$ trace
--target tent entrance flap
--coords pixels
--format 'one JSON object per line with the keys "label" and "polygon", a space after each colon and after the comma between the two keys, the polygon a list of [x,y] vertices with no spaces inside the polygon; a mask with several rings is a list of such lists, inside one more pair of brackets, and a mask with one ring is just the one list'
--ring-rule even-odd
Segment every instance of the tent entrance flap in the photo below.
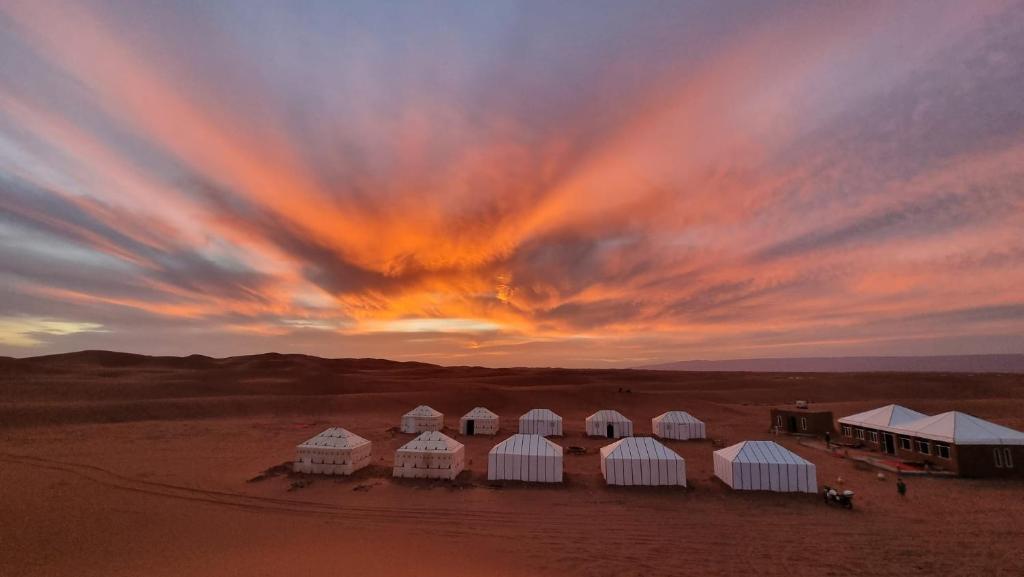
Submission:
{"label": "tent entrance flap", "polygon": [[474,435],[475,431],[475,422],[473,419],[469,419],[466,423],[466,434],[469,435]]}
{"label": "tent entrance flap", "polygon": [[614,425],[612,424],[608,424],[606,428],[606,437],[609,438],[614,438]]}

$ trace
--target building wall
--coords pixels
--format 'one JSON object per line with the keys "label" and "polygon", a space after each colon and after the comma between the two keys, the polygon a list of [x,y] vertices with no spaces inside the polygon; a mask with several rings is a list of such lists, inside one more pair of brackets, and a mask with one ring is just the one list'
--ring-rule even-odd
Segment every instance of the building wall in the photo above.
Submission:
{"label": "building wall", "polygon": [[409,416],[407,415],[402,417],[401,424],[401,432],[406,433],[415,434],[430,431],[441,431],[444,426],[444,421],[443,416],[432,417],[426,416]]}
{"label": "building wall", "polygon": [[[834,419],[831,411],[811,411],[795,409],[786,409],[772,408],[771,413],[771,427],[778,427],[778,418],[782,417],[782,426],[780,431],[804,434],[823,435],[827,432],[831,434],[835,432],[833,426]],[[790,417],[796,418],[796,430],[789,430]],[[802,425],[801,419],[806,419],[806,430]]]}
{"label": "building wall", "polygon": [[[499,418],[479,418],[477,419],[472,419],[474,422],[474,435],[495,435],[499,430]],[[467,421],[471,419],[468,419],[464,417],[460,419],[460,434],[467,435]]]}
{"label": "building wall", "polygon": [[[894,436],[895,446],[895,459],[911,462],[924,462],[935,468],[949,471],[964,477],[1024,477],[1024,446],[965,445],[959,446],[897,433],[889,433]],[[845,435],[841,424],[840,431],[846,441],[863,443],[864,448],[881,452],[885,432],[866,428],[851,427],[851,435]],[[949,458],[941,457],[938,446],[948,446]],[[927,442],[927,453],[922,452],[918,441]],[[900,441],[901,437],[910,441],[910,448],[906,449]],[[878,442],[872,441],[871,432],[878,433]],[[857,430],[864,430],[864,440],[858,437]],[[997,464],[996,450],[1002,451]]]}
{"label": "building wall", "polygon": [[349,475],[369,464],[372,452],[372,445],[369,443],[353,449],[340,449],[324,447],[312,448],[298,448],[293,470],[302,473],[337,475]]}

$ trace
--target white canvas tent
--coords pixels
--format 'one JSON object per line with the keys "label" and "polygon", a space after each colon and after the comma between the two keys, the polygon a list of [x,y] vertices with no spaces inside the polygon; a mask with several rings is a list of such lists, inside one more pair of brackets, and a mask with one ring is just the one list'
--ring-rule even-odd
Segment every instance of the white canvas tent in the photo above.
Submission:
{"label": "white canvas tent", "polygon": [[476,407],[460,418],[460,434],[465,435],[493,435],[497,433],[499,429],[499,419],[498,415],[483,407]]}
{"label": "white canvas tent", "polygon": [[705,424],[685,411],[669,411],[652,419],[652,430],[655,436],[670,439],[683,440],[707,438]]}
{"label": "white canvas tent", "polygon": [[514,480],[534,482],[562,482],[563,474],[563,451],[561,447],[540,435],[515,434],[493,447],[488,454],[488,480]]}
{"label": "white canvas tent", "polygon": [[442,430],[444,425],[443,414],[426,405],[421,405],[402,416],[400,432],[414,434],[429,431],[438,431]]}
{"label": "white canvas tent", "polygon": [[371,442],[340,427],[327,429],[296,447],[296,459],[293,465],[293,470],[302,473],[349,475],[369,464],[371,458],[372,448]]}
{"label": "white canvas tent", "polygon": [[562,418],[549,409],[532,409],[519,418],[519,434],[531,434],[545,436],[561,436],[563,433]]}
{"label": "white canvas tent", "polygon": [[586,418],[585,423],[587,435],[611,438],[619,438],[633,436],[633,422],[617,411],[613,410],[600,410]]}
{"label": "white canvas tent", "polygon": [[772,441],[744,441],[723,449],[715,451],[713,456],[715,475],[733,489],[742,490],[758,490],[782,492],[802,492],[813,493],[817,491],[816,476],[816,468],[814,464]]}
{"label": "white canvas tent", "polygon": [[393,476],[407,478],[455,479],[464,467],[464,445],[437,431],[423,432],[413,440],[396,450],[393,472]]}
{"label": "white canvas tent", "polygon": [[922,418],[903,424],[897,428],[896,432],[916,437],[958,445],[1024,445],[1024,433],[957,411],[952,411]]}
{"label": "white canvas tent", "polygon": [[601,471],[608,485],[675,485],[686,486],[686,476],[684,459],[655,439],[648,437],[628,437],[601,448]]}
{"label": "white canvas tent", "polygon": [[891,431],[896,427],[926,417],[926,415],[899,405],[891,404],[886,406],[856,414],[841,418],[837,421],[843,425],[847,425],[869,429]]}

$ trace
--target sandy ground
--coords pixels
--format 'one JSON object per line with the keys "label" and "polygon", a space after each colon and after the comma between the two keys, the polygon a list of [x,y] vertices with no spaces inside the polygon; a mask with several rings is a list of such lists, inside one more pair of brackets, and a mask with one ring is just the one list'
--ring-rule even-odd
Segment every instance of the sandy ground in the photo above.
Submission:
{"label": "sandy ground", "polygon": [[[245,373],[256,382],[249,391],[230,378],[218,383],[207,369],[169,377],[171,370],[142,378],[138,365],[96,368],[91,364],[37,378],[39,368],[8,370],[2,382],[7,394],[0,405],[0,441],[0,576],[71,575],[563,575],[1024,575],[1024,482],[913,477],[906,500],[898,499],[892,477],[877,481],[876,472],[785,437],[776,440],[817,464],[819,484],[840,478],[858,494],[853,512],[823,505],[819,496],[732,492],[712,477],[712,441],[667,443],[686,459],[689,489],[609,488],[601,480],[597,450],[608,441],[582,436],[584,416],[599,408],[617,408],[634,420],[638,434],[650,434],[650,418],[667,409],[686,410],[707,421],[710,436],[721,444],[768,437],[768,407],[800,397],[842,415],[895,400],[927,412],[957,408],[1019,428],[1024,427],[1024,383],[1019,376],[746,375],[575,371],[549,374],[531,385],[501,374],[408,367],[378,390],[346,378],[345,391],[332,394],[320,386],[301,395],[319,400],[311,408],[276,390],[268,393],[260,371]],[[392,451],[412,437],[393,432],[403,411],[423,402],[445,412],[448,427],[457,427],[457,416],[479,404],[501,415],[503,430],[497,437],[456,437],[467,445],[468,471],[455,483],[390,479]],[[587,455],[565,457],[566,481],[561,487],[487,483],[486,452],[514,430],[517,416],[532,407],[549,407],[564,415],[567,435],[556,442],[588,448]],[[265,469],[292,459],[294,445],[332,425],[347,427],[374,442],[374,465],[351,478],[317,477],[310,486],[289,492],[291,479],[281,476],[249,482]],[[157,405],[137,420],[128,408],[140,400]],[[173,388],[172,381],[191,394],[171,399]],[[207,383],[209,395],[195,395],[195,382]]]}

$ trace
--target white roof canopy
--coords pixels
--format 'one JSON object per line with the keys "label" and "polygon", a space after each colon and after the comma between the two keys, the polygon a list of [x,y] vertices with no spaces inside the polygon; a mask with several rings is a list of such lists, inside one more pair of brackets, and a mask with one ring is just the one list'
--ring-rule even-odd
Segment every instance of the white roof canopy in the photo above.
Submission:
{"label": "white roof canopy", "polygon": [[653,420],[660,422],[675,423],[679,424],[702,423],[699,419],[697,419],[685,411],[668,411],[658,416]]}
{"label": "white roof canopy", "polygon": [[549,409],[532,409],[520,417],[521,419],[532,420],[561,420],[561,417]]}
{"label": "white roof canopy", "polygon": [[484,407],[476,407],[464,415],[462,418],[467,419],[494,419],[498,418],[498,415]]}
{"label": "white roof canopy", "polygon": [[302,443],[298,448],[327,448],[344,449],[358,447],[370,442],[366,439],[339,427],[335,427],[327,429],[316,436]]}
{"label": "white roof canopy", "polygon": [[594,420],[613,423],[626,423],[631,422],[630,420],[616,410],[606,410],[599,410],[588,417],[588,420]]}
{"label": "white roof canopy", "polygon": [[547,439],[540,435],[522,434],[515,434],[493,447],[488,454],[505,454],[551,456],[561,456],[563,453],[562,447]]}
{"label": "white roof canopy", "polygon": [[941,441],[958,445],[1024,445],[1024,433],[957,411],[951,411],[928,417],[924,417],[902,425],[896,429],[897,432],[932,440]]}
{"label": "white roof canopy", "polygon": [[839,423],[844,424],[877,429],[889,429],[928,416],[926,415],[899,405],[891,404],[886,406],[845,417],[839,419]]}
{"label": "white roof canopy", "polygon": [[398,451],[433,452],[455,452],[464,446],[462,444],[442,433],[437,431],[428,431],[422,433],[414,439],[398,449]]}
{"label": "white roof canopy", "polygon": [[425,405],[421,405],[410,411],[403,416],[422,417],[439,417],[443,416],[443,414],[430,407]]}
{"label": "white roof canopy", "polygon": [[731,462],[769,464],[811,464],[810,462],[791,451],[772,441],[744,441],[714,452]]}

